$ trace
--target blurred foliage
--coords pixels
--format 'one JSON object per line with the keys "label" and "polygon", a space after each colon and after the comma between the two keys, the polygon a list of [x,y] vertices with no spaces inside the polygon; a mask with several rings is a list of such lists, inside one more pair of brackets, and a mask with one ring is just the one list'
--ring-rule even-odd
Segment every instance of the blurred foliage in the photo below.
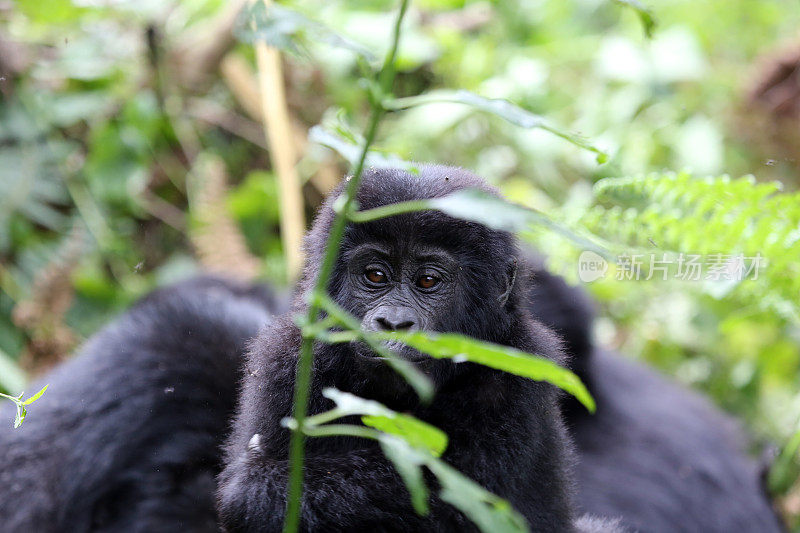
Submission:
{"label": "blurred foliage", "polygon": [[[406,19],[398,59],[397,98],[429,91],[463,89],[489,99],[504,98],[565,131],[583,135],[610,156],[599,166],[594,155],[542,129],[521,129],[491,115],[454,102],[436,102],[389,115],[381,127],[377,148],[405,160],[445,162],[467,167],[498,185],[511,200],[549,215],[574,232],[593,232],[617,247],[680,252],[759,252],[778,268],[759,281],[723,288],[693,282],[619,281],[608,277],[586,286],[601,303],[597,338],[711,395],[721,406],[745,419],[761,439],[791,444],[800,422],[800,330],[797,323],[797,191],[800,169],[794,108],[764,97],[775,82],[773,74],[799,54],[800,13],[794,0],[729,0],[650,2],[615,2],[604,0],[524,0],[506,1],[418,0]],[[199,269],[248,264],[247,274],[286,284],[278,227],[277,190],[260,124],[247,97],[254,66],[251,47],[224,37],[227,3],[221,0],[14,0],[0,3],[0,233],[0,388],[13,395],[21,393],[25,369],[36,371],[46,366],[34,355],[45,347],[54,361],[146,291]],[[296,53],[286,58],[287,95],[304,155],[298,166],[310,215],[331,184],[320,176],[341,173],[345,167],[323,146],[353,144],[365,121],[363,89],[355,84],[364,57],[382,55],[391,28],[393,1],[297,0],[286,4],[320,25]],[[536,228],[524,236],[550,256],[549,266],[576,282],[579,247],[558,232]],[[754,175],[757,183],[780,182],[785,192],[776,195],[772,185],[738,185],[738,180],[690,180],[663,186],[648,178],[596,182],[604,178],[647,175],[669,169],[697,175]],[[792,462],[782,457],[772,486],[785,496],[784,508],[796,521],[800,508]],[[237,77],[219,64],[221,56],[239,58],[252,69]],[[761,223],[768,246],[751,249]],[[304,133],[318,123],[325,126],[308,145]],[[648,39],[642,26],[650,13],[657,23]],[[281,29],[292,35],[307,25]],[[724,225],[728,241],[716,231]]]}

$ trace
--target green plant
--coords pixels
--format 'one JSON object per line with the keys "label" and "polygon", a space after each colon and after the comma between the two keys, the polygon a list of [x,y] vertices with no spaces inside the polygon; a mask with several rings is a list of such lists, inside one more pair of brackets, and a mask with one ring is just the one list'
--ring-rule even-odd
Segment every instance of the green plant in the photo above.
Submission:
{"label": "green plant", "polygon": [[783,193],[778,182],[757,183],[752,176],[735,179],[725,176],[701,178],[684,172],[655,174],[631,178],[608,178],[599,181],[594,188],[597,205],[584,215],[582,224],[617,247],[629,247],[628,251],[665,252],[717,256],[722,261],[735,259],[736,254],[763,259],[764,267],[756,279],[731,280],[727,285],[714,287],[714,295],[735,297],[759,308],[776,311],[794,320],[800,319],[797,296],[800,292],[800,193]]}
{"label": "green plant", "polygon": [[19,394],[18,396],[13,396],[1,393],[0,392],[0,397],[5,398],[13,402],[16,407],[16,414],[14,423],[14,427],[17,428],[22,424],[26,417],[27,413],[26,407],[34,402],[42,396],[49,386],[45,385],[42,389],[32,396],[24,400],[23,399],[24,392]]}

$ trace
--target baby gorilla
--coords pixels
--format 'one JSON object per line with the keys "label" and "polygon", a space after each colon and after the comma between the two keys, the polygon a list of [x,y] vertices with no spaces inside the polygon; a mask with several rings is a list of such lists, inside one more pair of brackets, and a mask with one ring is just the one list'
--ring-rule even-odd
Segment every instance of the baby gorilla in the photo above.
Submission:
{"label": "baby gorilla", "polygon": [[[431,405],[423,406],[405,382],[361,345],[317,345],[309,413],[319,413],[334,406],[320,394],[324,387],[333,387],[381,402],[397,410],[406,411],[444,430],[451,439],[443,459],[489,490],[506,499],[527,519],[533,531],[612,530],[614,525],[592,520],[575,521],[572,508],[571,447],[558,409],[558,390],[546,383],[533,381],[473,364],[432,359],[406,347],[398,350],[401,356],[413,361],[434,381],[437,393]],[[378,331],[415,330],[455,332],[562,361],[558,339],[525,311],[522,262],[514,236],[428,210],[348,226],[328,289],[335,301],[361,320],[364,328]],[[289,315],[277,320],[251,347],[233,432],[226,449],[226,466],[218,479],[218,509],[223,526],[229,531],[279,531],[284,517],[289,433],[279,422],[292,413],[292,395],[301,334]],[[309,531],[463,531],[475,528],[459,511],[434,497],[428,516],[416,515],[402,481],[374,441],[343,437],[308,439],[301,527]],[[496,195],[482,180],[462,170],[427,165],[418,176],[399,170],[371,170],[365,173],[356,198],[362,210],[402,201],[439,197],[464,188],[476,188]],[[294,298],[293,314],[304,311],[334,216],[332,205],[342,189],[338,189],[323,206],[306,240],[307,264]]]}

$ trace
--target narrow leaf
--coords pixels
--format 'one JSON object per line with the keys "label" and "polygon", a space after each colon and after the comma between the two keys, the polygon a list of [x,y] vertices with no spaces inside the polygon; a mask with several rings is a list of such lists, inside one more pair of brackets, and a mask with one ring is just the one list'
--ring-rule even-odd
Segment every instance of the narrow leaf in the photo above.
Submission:
{"label": "narrow leaf", "polygon": [[428,509],[429,492],[424,480],[421,466],[425,458],[398,438],[386,435],[379,440],[384,455],[392,462],[409,491],[412,504],[416,512],[421,515],[427,515]]}
{"label": "narrow leaf", "polygon": [[49,385],[50,384],[46,385],[34,395],[23,402],[24,405],[30,405],[42,396],[49,386]]}
{"label": "narrow leaf", "polygon": [[498,230],[518,232],[527,229],[535,225],[543,226],[565,237],[584,249],[593,251],[608,259],[612,259],[611,254],[603,247],[580,235],[568,228],[558,223],[543,213],[505,200],[476,189],[465,189],[440,198],[430,200],[430,206],[454,217],[477,222]]}
{"label": "narrow leaf", "polygon": [[25,406],[19,403],[16,404],[17,409],[14,424],[14,428],[19,428],[24,421],[26,417],[27,412]]}
{"label": "narrow leaf", "polygon": [[391,110],[398,110],[433,103],[447,102],[464,104],[495,115],[517,126],[527,129],[541,128],[554,134],[582,148],[596,153],[598,163],[604,163],[607,159],[607,154],[592,144],[582,136],[559,128],[551,124],[543,117],[526,110],[504,99],[497,99],[487,98],[465,90],[439,90],[420,95],[383,101],[384,108]]}
{"label": "narrow leaf", "polygon": [[322,393],[324,397],[331,399],[336,404],[341,416],[360,415],[385,416],[392,416],[395,412],[378,402],[362,398],[350,393],[344,392],[332,387],[324,388]]}
{"label": "narrow leaf", "polygon": [[544,357],[528,354],[514,348],[494,344],[455,334],[445,333],[439,334],[428,332],[415,332],[411,333],[387,333],[378,335],[384,339],[398,340],[424,353],[436,358],[447,358],[459,361],[468,361],[539,381],[546,381],[573,395],[591,412],[595,412],[595,403],[585,386],[575,374]]}
{"label": "narrow leaf", "polygon": [[[353,167],[357,163],[360,156],[361,146],[342,136],[332,132],[318,125],[314,125],[309,132],[309,141],[325,146],[337,152]],[[404,160],[393,154],[385,154],[375,151],[369,151],[365,163],[365,167],[386,168],[400,168],[411,172],[418,173],[418,168],[412,163]]]}
{"label": "narrow leaf", "polygon": [[371,415],[362,417],[362,423],[386,433],[401,437],[413,447],[424,449],[438,458],[445,451],[448,441],[448,437],[443,431],[412,416],[396,413],[392,417]]}
{"label": "narrow leaf", "polygon": [[489,492],[473,481],[442,461],[435,460],[428,462],[427,466],[437,478],[441,487],[439,495],[442,499],[460,510],[485,533],[519,533],[529,531],[526,521],[520,514],[516,512],[508,502]]}
{"label": "narrow leaf", "polygon": [[553,220],[545,214],[531,208],[512,203],[477,189],[464,189],[439,198],[401,202],[362,211],[353,212],[348,216],[353,222],[360,223],[400,214],[431,209],[439,210],[453,217],[480,223],[494,229],[505,231],[518,232],[528,229],[532,226],[539,225],[559,234],[572,241],[583,249],[593,251],[609,260],[615,259],[606,249]]}

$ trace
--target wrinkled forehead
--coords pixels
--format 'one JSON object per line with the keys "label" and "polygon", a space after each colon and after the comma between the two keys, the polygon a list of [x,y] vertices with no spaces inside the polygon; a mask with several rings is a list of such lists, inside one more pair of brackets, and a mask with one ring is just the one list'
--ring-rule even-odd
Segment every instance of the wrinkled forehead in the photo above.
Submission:
{"label": "wrinkled forehead", "polygon": [[375,262],[391,265],[392,268],[403,269],[416,269],[424,265],[433,266],[449,271],[455,271],[461,263],[456,255],[449,250],[441,247],[417,243],[411,243],[398,241],[393,243],[375,242],[363,243],[343,250],[343,260],[352,268],[359,269]]}

